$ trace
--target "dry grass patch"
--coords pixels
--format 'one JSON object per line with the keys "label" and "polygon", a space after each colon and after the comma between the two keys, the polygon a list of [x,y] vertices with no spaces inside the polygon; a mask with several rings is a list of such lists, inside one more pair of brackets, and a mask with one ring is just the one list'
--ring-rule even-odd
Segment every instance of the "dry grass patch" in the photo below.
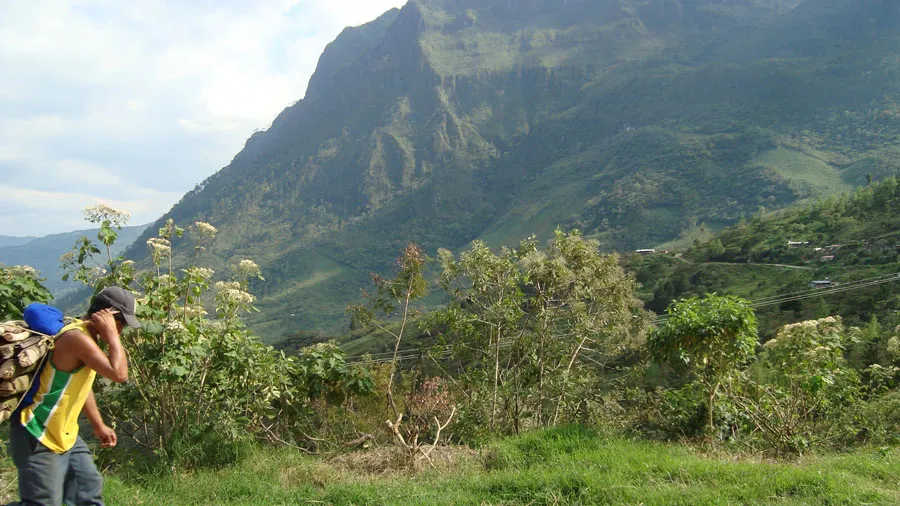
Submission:
{"label": "dry grass patch", "polygon": [[[401,449],[393,446],[385,446],[344,454],[332,458],[326,461],[330,464],[350,471],[372,475],[385,475],[397,473],[410,473],[408,461]],[[477,461],[479,452],[465,446],[437,446],[430,455],[433,465],[433,469],[440,471],[459,470]],[[427,465],[424,469],[431,469],[431,466]]]}

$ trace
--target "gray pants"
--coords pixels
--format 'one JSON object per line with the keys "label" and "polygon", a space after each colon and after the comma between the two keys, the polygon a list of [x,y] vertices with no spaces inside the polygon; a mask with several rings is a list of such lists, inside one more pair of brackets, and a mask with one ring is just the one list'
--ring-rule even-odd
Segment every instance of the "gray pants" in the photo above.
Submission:
{"label": "gray pants", "polygon": [[21,501],[10,505],[33,506],[103,506],[102,495],[102,478],[95,466],[91,452],[80,436],[73,448],[61,455],[53,452],[43,445],[18,423],[11,423],[9,448],[13,460],[18,470],[18,481]]}

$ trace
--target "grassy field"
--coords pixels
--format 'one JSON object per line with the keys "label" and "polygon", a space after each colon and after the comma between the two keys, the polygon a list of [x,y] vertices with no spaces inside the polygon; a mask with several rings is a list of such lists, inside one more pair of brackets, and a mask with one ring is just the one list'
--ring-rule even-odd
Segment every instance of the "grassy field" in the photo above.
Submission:
{"label": "grassy field", "polygon": [[[888,505],[900,503],[900,454],[895,450],[863,450],[841,455],[808,457],[796,462],[771,462],[728,454],[706,455],[687,447],[602,437],[577,426],[534,433],[502,441],[478,452],[462,449],[441,453],[436,466],[416,476],[392,469],[384,448],[323,460],[286,449],[258,451],[240,465],[225,469],[128,480],[115,476],[107,476],[106,497],[108,504],[151,505],[423,504],[524,505],[578,504],[689,505],[761,504],[793,505],[850,504]],[[10,478],[9,461],[2,461],[0,476]]]}
{"label": "grassy field", "polygon": [[818,196],[827,195],[838,195],[842,193],[852,191],[853,187],[845,181],[839,170],[822,159],[826,156],[820,153],[818,157],[813,155],[784,148],[780,148],[762,154],[755,159],[756,163],[766,166],[773,167],[784,177],[790,181],[803,192]]}

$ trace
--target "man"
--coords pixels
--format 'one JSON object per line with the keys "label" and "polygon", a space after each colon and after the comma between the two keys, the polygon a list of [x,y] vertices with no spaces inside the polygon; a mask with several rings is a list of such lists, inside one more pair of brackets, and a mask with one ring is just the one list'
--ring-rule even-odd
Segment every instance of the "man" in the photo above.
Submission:
{"label": "man", "polygon": [[[89,449],[78,434],[78,417],[83,410],[103,448],[117,444],[116,432],[105,424],[99,412],[92,389],[96,373],[115,382],[126,382],[128,377],[127,358],[119,338],[125,326],[140,327],[135,314],[136,304],[133,294],[119,287],[107,287],[93,298],[85,320],[76,320],[62,329],[48,358],[11,422],[10,452],[17,468],[21,502],[13,504],[35,506],[84,505],[102,505],[102,480]],[[107,344],[107,353],[103,352],[98,344],[98,338]]]}

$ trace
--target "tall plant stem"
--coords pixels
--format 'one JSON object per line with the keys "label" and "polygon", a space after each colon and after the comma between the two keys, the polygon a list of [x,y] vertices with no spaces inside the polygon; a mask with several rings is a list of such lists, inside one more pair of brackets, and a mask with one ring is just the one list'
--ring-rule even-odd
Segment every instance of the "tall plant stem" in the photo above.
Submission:
{"label": "tall plant stem", "polygon": [[403,315],[400,331],[395,336],[395,344],[391,364],[391,368],[387,391],[387,394],[394,416],[398,416],[398,412],[394,398],[392,389],[395,373],[396,375],[398,353],[408,319],[408,315],[409,305],[412,293],[412,288],[408,286],[405,295]]}

